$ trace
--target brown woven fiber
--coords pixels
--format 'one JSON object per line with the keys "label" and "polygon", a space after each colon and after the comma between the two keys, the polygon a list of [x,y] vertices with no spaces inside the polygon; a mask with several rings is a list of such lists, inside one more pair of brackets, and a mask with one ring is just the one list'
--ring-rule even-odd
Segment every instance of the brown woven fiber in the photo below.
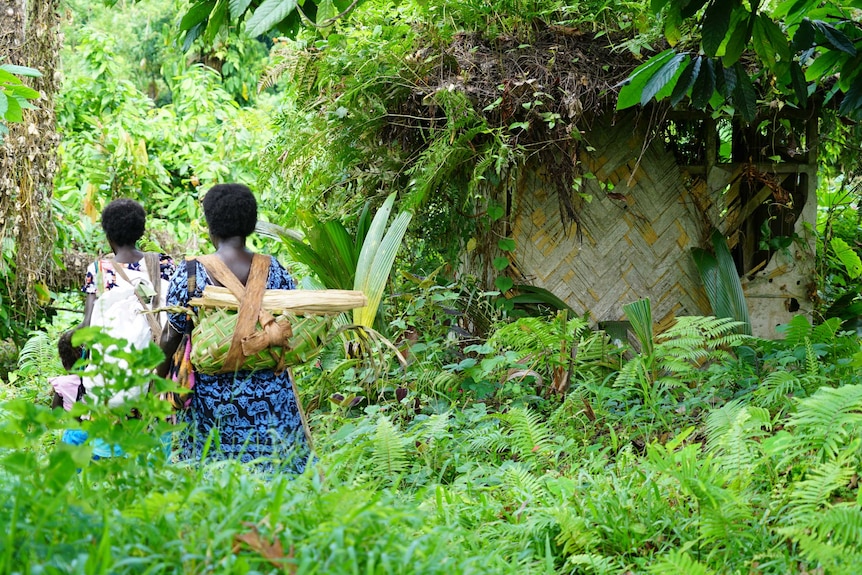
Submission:
{"label": "brown woven fiber", "polygon": [[[325,335],[331,327],[332,318],[328,316],[299,316],[286,312],[276,318],[276,323],[283,325],[288,324],[292,334],[289,339],[290,347],[271,347],[246,357],[239,369],[251,371],[269,369],[276,369],[281,365],[291,366],[304,363],[314,358],[320,351],[323,345]],[[200,307],[198,314],[198,322],[192,333],[192,342],[191,361],[197,371],[204,374],[222,373],[237,323],[237,313],[235,309],[216,307]]]}
{"label": "brown woven fiber", "polygon": [[[202,296],[189,303],[198,306],[198,321],[192,333],[193,348],[191,360],[199,372],[204,374],[227,373],[237,371],[273,369],[277,374],[291,365],[308,361],[318,353],[323,344],[322,336],[331,326],[332,318],[327,316],[301,316],[284,309],[290,307],[297,309],[311,307],[320,313],[320,302],[327,301],[326,290],[307,292],[299,297],[300,305],[290,305],[290,290],[265,290],[271,258],[257,253],[253,256],[247,281],[244,286],[218,256],[211,254],[197,258],[211,276],[227,288],[229,295],[208,286]],[[335,295],[339,302],[335,307],[324,307],[323,310],[331,312],[359,307],[366,304],[365,296],[354,293],[345,300],[345,291]],[[268,291],[272,305],[282,310],[281,314],[271,312],[262,306]],[[213,293],[222,295],[220,301]]]}

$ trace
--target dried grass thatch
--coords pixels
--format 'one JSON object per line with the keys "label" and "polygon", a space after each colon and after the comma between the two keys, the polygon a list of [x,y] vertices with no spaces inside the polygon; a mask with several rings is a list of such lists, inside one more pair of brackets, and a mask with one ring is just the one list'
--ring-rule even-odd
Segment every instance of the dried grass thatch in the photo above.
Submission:
{"label": "dried grass thatch", "polygon": [[[264,291],[261,307],[269,311],[288,311],[294,314],[313,314],[317,315],[332,314],[367,306],[368,300],[362,291],[329,289],[325,290],[277,290],[273,289]],[[191,299],[189,303],[193,307],[204,306],[238,308],[239,303],[236,297],[227,288],[215,286],[206,286],[202,297]]]}
{"label": "dried grass thatch", "polygon": [[[435,48],[425,47],[411,57],[419,77],[413,94],[397,112],[407,120],[413,119],[417,128],[423,119],[432,124],[436,115],[430,101],[436,92],[456,90],[468,95],[476,110],[481,110],[489,125],[506,127],[516,122],[538,120],[541,113],[559,114],[560,122],[551,130],[533,129],[524,132],[518,143],[525,145],[546,143],[549,138],[569,136],[573,127],[601,112],[614,109],[619,86],[642,61],[622,46],[625,39],[583,32],[577,29],[558,26],[550,26],[535,31],[529,42],[510,36],[501,36],[491,40],[476,34],[458,34],[446,49],[435,53]],[[542,122],[535,122],[537,129]]]}

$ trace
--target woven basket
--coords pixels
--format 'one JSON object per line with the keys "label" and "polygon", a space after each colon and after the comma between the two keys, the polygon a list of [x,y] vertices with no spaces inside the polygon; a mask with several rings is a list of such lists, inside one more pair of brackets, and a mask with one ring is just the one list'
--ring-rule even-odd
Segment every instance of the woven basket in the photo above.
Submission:
{"label": "woven basket", "polygon": [[[239,369],[248,371],[269,370],[276,368],[283,356],[283,365],[290,366],[308,362],[319,353],[324,343],[324,336],[331,326],[332,316],[299,316],[289,313],[285,313],[275,318],[278,323],[290,322],[293,334],[290,340],[290,348],[273,347],[264,350],[257,354],[247,357]],[[192,332],[192,343],[191,360],[197,372],[204,374],[223,373],[225,361],[237,322],[237,311],[233,309],[206,307],[201,307],[198,312],[198,321]]]}

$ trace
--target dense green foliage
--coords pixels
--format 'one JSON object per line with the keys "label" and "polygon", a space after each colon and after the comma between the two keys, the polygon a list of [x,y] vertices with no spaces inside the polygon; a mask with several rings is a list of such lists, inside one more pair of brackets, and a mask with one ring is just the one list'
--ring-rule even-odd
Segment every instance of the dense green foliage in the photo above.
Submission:
{"label": "dense green foliage", "polygon": [[[146,397],[137,404],[145,420],[129,420],[105,407],[95,407],[93,420],[80,423],[25,399],[5,403],[2,419],[3,523],[10,526],[0,544],[3,572],[170,573],[180,572],[417,573],[695,573],[792,573],[821,569],[826,573],[852,573],[862,559],[857,473],[862,465],[859,367],[862,357],[856,336],[835,331],[835,322],[814,328],[801,317],[788,326],[786,340],[774,343],[726,333],[731,324],[710,318],[691,318],[656,338],[651,351],[620,361],[618,351],[575,321],[563,331],[534,318],[498,326],[483,348],[460,350],[444,340],[428,341],[405,373],[397,371],[378,377],[379,395],[369,406],[351,407],[335,395],[312,417],[318,463],[298,479],[270,476],[236,464],[166,464],[159,437],[171,427],[150,418],[164,414],[163,405]],[[123,447],[128,456],[89,462],[90,448],[53,445],[59,428],[79,425]],[[577,379],[564,399],[546,395],[557,364],[551,357],[564,340],[577,343]],[[140,356],[129,372],[107,372],[114,385],[135,386],[159,357],[155,350]],[[353,376],[342,370],[300,376],[301,387],[311,394],[316,376],[347,393]],[[484,402],[477,402],[467,383],[482,380],[492,387]],[[401,400],[385,391],[385,383],[413,381]],[[421,374],[435,369],[452,373],[444,381],[431,381]],[[441,353],[461,359],[462,368],[440,366]],[[428,306],[410,319],[421,324],[433,318]],[[534,403],[527,407],[523,385],[535,389]]]}
{"label": "dense green foliage", "polygon": [[[520,55],[550,27],[606,36],[626,52],[649,54],[661,35],[643,3],[510,0],[394,3],[368,0],[324,29],[301,28],[297,4],[282,14],[264,11],[274,1],[108,2],[114,6],[70,0],[64,54],[65,84],[57,99],[62,165],[56,183],[57,253],[106,251],[96,215],[111,198],[130,195],[145,204],[149,215],[145,245],[178,255],[208,251],[198,198],[213,182],[245,181],[258,192],[264,224],[254,246],[280,255],[306,284],[352,287],[372,270],[375,251],[382,252],[374,290],[383,297],[361,354],[349,353],[338,337],[329,342],[317,363],[296,370],[297,384],[310,419],[317,460],[301,477],[283,477],[234,462],[177,462],[165,450],[165,433],[176,432],[164,404],[151,395],[138,400],[139,420],[97,402],[69,413],[49,410],[49,376],[62,372],[55,350],[56,337],[79,319],[80,296],[57,293],[62,310],[29,338],[0,393],[0,573],[641,574],[857,573],[862,565],[862,440],[862,347],[853,326],[862,278],[857,181],[858,135],[831,111],[824,114],[819,273],[824,312],[815,325],[800,315],[784,328],[784,340],[768,341],[744,335],[746,318],[685,317],[660,332],[647,300],[625,303],[632,332],[620,342],[543,294],[529,291],[508,300],[455,273],[458,256],[488,236],[499,251],[491,265],[501,273],[510,265],[502,203],[527,161],[555,161],[555,140],[579,138],[565,126],[557,96],[536,88],[509,111],[496,85],[474,101],[434,80],[447,71],[448,46],[479,53],[492,40]],[[114,388],[148,383],[161,353],[154,348],[131,356],[129,370],[102,367]],[[60,444],[60,430],[78,427],[125,450],[126,457],[91,460],[92,447]],[[736,306],[718,260],[704,263],[718,303]],[[303,13],[319,25],[350,5],[328,1],[302,3]],[[272,24],[294,38],[251,38]],[[560,177],[569,190],[591,174],[567,173]],[[662,21],[667,31],[680,2],[669,2]],[[734,3],[732,13],[758,13],[761,8]],[[398,232],[383,240],[390,209]],[[501,275],[495,287],[507,292],[513,281]],[[387,245],[362,255],[365,242]],[[715,9],[699,13],[711,28]]]}
{"label": "dense green foliage", "polygon": [[651,3],[652,11],[662,14],[663,34],[672,48],[653,57],[637,69],[620,95],[618,108],[668,98],[674,106],[688,96],[691,107],[702,110],[708,107],[737,115],[749,122],[754,121],[758,112],[758,100],[769,100],[805,108],[813,91],[823,88],[827,93],[822,100],[827,103],[838,93],[842,94],[837,105],[840,113],[858,120],[862,114],[862,76],[859,72],[857,45],[860,39],[857,8],[852,2],[817,2],[805,0],[788,0],[772,3],[745,3],[732,0],[658,0]]}

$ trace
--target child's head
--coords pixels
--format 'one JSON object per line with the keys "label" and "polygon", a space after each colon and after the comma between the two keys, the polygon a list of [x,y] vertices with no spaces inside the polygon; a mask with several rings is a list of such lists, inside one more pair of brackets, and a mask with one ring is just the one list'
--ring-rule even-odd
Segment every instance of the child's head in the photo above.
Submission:
{"label": "child's head", "polygon": [[70,330],[63,333],[58,340],[58,351],[64,369],[69,370],[73,367],[76,361],[82,357],[83,349],[81,346],[72,346],[72,337],[74,333],[74,330]]}

